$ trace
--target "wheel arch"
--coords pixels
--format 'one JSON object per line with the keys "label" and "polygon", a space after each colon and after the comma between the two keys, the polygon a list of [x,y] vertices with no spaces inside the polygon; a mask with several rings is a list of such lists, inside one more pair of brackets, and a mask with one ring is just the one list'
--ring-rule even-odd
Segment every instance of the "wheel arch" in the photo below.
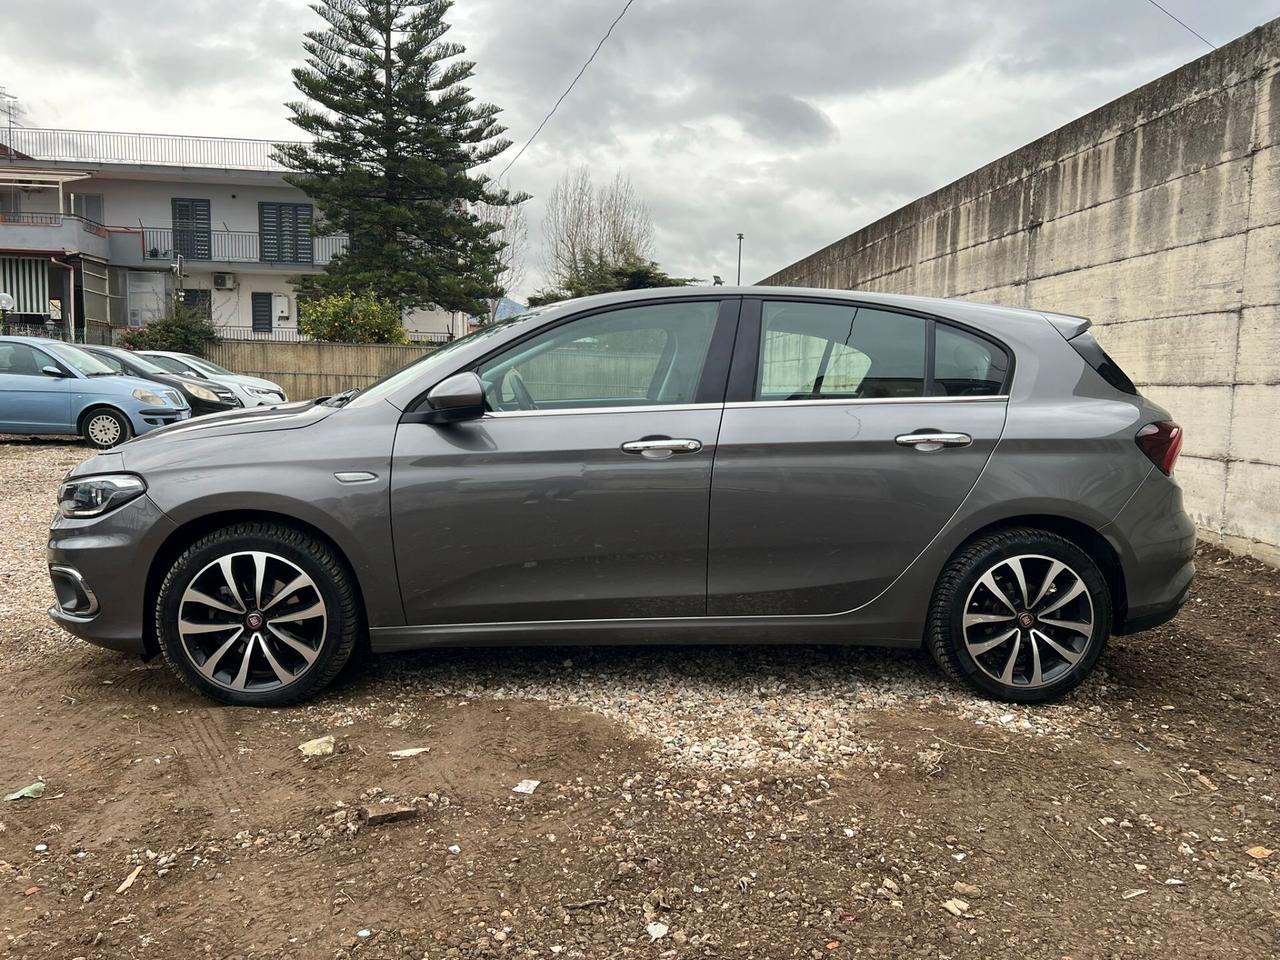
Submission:
{"label": "wheel arch", "polygon": [[356,593],[357,607],[362,616],[366,615],[365,592],[359,576],[345,550],[330,534],[314,524],[289,514],[268,510],[246,509],[229,509],[202,515],[185,522],[170,533],[155,552],[148,570],[145,583],[143,637],[145,655],[150,658],[159,652],[155,636],[155,605],[160,587],[170,567],[184,550],[205,535],[234,524],[250,522],[273,523],[290,527],[317,539],[330,548],[347,570]]}
{"label": "wheel arch", "polygon": [[90,415],[101,410],[108,410],[123,417],[132,431],[136,433],[136,426],[132,417],[127,410],[112,402],[103,400],[93,400],[86,404],[78,413],[76,417],[76,434],[83,436],[85,425]]}
{"label": "wheel arch", "polygon": [[1080,520],[1056,514],[1028,513],[1003,518],[989,523],[971,532],[952,552],[947,562],[964,551],[974,541],[990,534],[1013,528],[1032,528],[1060,536],[1077,546],[1097,564],[1110,591],[1112,603],[1112,631],[1116,633],[1127,617],[1128,603],[1125,576],[1119,555],[1110,542],[1095,528]]}

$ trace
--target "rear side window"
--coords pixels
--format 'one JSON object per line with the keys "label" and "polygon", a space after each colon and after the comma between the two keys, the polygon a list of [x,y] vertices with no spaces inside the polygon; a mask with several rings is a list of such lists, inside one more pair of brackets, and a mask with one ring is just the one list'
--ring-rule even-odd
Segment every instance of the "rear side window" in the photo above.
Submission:
{"label": "rear side window", "polygon": [[927,348],[927,320],[914,316],[852,306],[774,301],[763,304],[759,373],[755,399],[763,401],[924,397]]}
{"label": "rear side window", "polygon": [[1089,332],[1084,332],[1068,341],[1075,350],[1104,380],[1116,389],[1130,395],[1138,395],[1139,391],[1127,374],[1105,351]]}
{"label": "rear side window", "polygon": [[1003,392],[1009,370],[1009,358],[1005,351],[989,341],[939,322],[936,328],[934,372],[934,394],[944,396],[996,396]]}

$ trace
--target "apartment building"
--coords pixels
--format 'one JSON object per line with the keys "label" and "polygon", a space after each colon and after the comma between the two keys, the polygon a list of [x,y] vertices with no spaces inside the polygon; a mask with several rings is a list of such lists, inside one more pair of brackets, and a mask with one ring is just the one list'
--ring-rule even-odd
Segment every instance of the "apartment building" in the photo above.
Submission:
{"label": "apartment building", "polygon": [[[293,279],[318,272],[348,244],[345,236],[315,236],[316,209],[303,193],[285,182],[270,141],[17,127],[0,131],[0,291],[15,299],[8,321],[59,326],[78,339],[107,340],[115,328],[141,327],[162,314],[174,296],[205,311],[227,337],[296,339],[298,306]],[[467,322],[442,311],[417,311],[405,323],[421,339],[448,339]]]}

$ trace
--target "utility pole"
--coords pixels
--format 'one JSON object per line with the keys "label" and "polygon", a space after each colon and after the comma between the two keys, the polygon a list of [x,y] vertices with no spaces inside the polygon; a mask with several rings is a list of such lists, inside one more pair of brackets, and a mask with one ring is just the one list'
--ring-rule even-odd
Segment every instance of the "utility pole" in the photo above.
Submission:
{"label": "utility pole", "polygon": [[741,273],[742,247],[744,236],[742,232],[737,233],[738,247],[737,276],[737,285],[741,287]]}

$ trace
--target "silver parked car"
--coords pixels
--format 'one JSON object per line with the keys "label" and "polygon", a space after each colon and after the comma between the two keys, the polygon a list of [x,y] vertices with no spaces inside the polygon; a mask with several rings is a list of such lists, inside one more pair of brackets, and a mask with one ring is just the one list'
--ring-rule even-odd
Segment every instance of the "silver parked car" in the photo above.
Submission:
{"label": "silver parked car", "polygon": [[965,302],[787,288],[676,289],[610,295],[555,305],[491,325],[430,354],[366,389],[316,401],[221,414],[155,432],[77,466],[63,484],[48,547],[58,624],[108,648],[163,656],[192,688],[230,703],[272,705],[298,700],[324,687],[365,643],[375,652],[453,644],[716,641],[860,643],[925,648],[950,676],[991,697],[1026,702],[1055,698],[1079,684],[1097,663],[1110,634],[1142,630],[1172,618],[1190,589],[1195,532],[1172,474],[1183,436],[1166,411],[1144,399],[1076,317]]}

